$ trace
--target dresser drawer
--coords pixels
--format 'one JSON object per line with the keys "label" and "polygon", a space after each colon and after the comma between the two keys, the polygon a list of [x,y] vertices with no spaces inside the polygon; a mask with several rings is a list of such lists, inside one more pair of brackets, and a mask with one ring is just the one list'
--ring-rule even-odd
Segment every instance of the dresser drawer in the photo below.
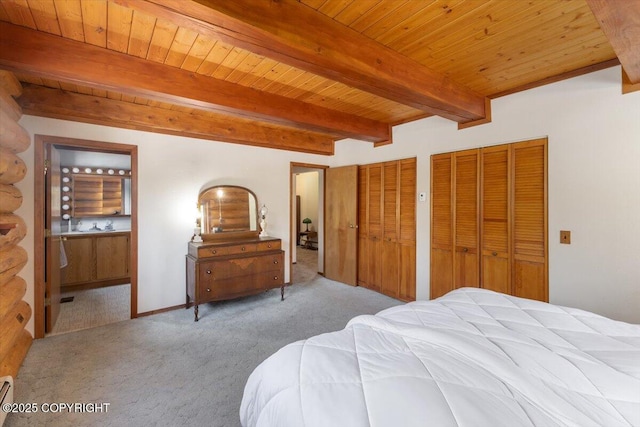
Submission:
{"label": "dresser drawer", "polygon": [[256,273],[261,273],[265,272],[274,271],[278,272],[283,270],[283,264],[284,256],[282,251],[276,254],[268,255],[263,255],[257,258],[256,267]]}
{"label": "dresser drawer", "polygon": [[260,261],[255,257],[234,258],[234,259],[206,262],[200,263],[200,280],[204,283],[212,280],[214,281],[222,279],[252,275],[256,270],[256,265]]}
{"label": "dresser drawer", "polygon": [[220,300],[238,296],[247,295],[273,288],[281,287],[283,282],[281,276],[277,273],[270,273],[254,274],[250,276],[236,277],[212,281],[212,283],[200,282],[200,301],[203,302]]}
{"label": "dresser drawer", "polygon": [[256,286],[266,289],[270,289],[282,286],[284,283],[283,273],[276,271],[267,272],[256,275]]}
{"label": "dresser drawer", "polygon": [[257,250],[259,251],[280,250],[281,248],[281,240],[275,240],[271,241],[261,242],[257,244]]}
{"label": "dresser drawer", "polygon": [[198,252],[199,258],[215,257],[231,255],[236,255],[256,252],[257,248],[257,243],[247,243],[243,244],[224,246],[220,246],[220,245],[204,247],[199,248]]}

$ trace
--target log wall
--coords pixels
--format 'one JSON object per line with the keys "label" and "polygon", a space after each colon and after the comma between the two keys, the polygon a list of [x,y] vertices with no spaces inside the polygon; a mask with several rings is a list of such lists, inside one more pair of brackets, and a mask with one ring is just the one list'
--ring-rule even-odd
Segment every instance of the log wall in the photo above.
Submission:
{"label": "log wall", "polygon": [[27,169],[19,154],[28,149],[31,143],[31,138],[27,131],[17,124],[23,112],[14,99],[21,95],[22,85],[12,73],[0,69],[0,377],[9,375],[15,378],[33,340],[31,333],[25,329],[33,310],[24,300],[27,288],[26,281],[18,275],[27,262],[27,252],[19,244],[25,237],[27,230],[25,221],[13,212],[21,206],[23,198],[20,190],[13,185],[25,177]]}

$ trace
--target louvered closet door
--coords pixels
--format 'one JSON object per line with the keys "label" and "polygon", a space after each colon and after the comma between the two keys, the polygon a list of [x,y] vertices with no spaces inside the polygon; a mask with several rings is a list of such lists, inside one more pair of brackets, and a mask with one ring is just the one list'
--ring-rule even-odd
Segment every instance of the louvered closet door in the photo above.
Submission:
{"label": "louvered closet door", "polygon": [[547,166],[546,139],[542,139],[515,144],[512,150],[514,184],[513,191],[513,291],[516,296],[544,301],[548,301],[547,264],[547,213],[546,170]]}
{"label": "louvered closet door", "polygon": [[368,202],[367,206],[368,224],[368,233],[369,239],[367,243],[369,265],[368,263],[369,288],[380,292],[381,288],[381,271],[382,245],[382,181],[383,167],[381,163],[368,165]]}
{"label": "louvered closet door", "polygon": [[453,289],[453,222],[452,199],[452,153],[447,153],[431,156],[431,225],[430,294],[431,300],[445,294]]}
{"label": "louvered closet door", "polygon": [[358,286],[369,287],[369,274],[368,231],[367,211],[368,181],[368,166],[359,166],[358,171],[358,244]]}
{"label": "louvered closet door", "polygon": [[398,232],[399,202],[398,197],[399,191],[398,162],[385,162],[383,166],[383,231],[381,249],[382,247],[381,270],[381,292],[394,298],[398,298],[399,256],[398,240],[397,237]]}
{"label": "louvered closet door", "polygon": [[479,199],[479,149],[455,152],[454,159],[454,173],[455,177],[454,188],[454,249],[455,253],[454,262],[454,288],[479,286]]}
{"label": "louvered closet door", "polygon": [[510,207],[509,199],[510,189],[510,145],[502,145],[482,149],[481,164],[481,184],[482,198],[481,221],[481,266],[482,270],[481,287],[504,293],[511,294],[510,265],[510,223],[509,219]]}
{"label": "louvered closet door", "polygon": [[399,272],[399,298],[406,301],[412,301],[416,299],[416,178],[417,164],[415,158],[399,161],[399,178],[400,182],[399,199],[399,221],[398,228],[399,232],[398,237],[400,255]]}

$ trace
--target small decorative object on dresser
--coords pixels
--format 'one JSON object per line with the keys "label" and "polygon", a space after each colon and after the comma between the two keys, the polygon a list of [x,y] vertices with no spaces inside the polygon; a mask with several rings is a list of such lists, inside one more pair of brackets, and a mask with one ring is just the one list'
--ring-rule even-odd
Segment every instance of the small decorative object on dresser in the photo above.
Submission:
{"label": "small decorative object on dresser", "polygon": [[260,237],[268,237],[268,235],[266,229],[267,227],[266,216],[268,212],[268,208],[264,204],[260,210],[260,219],[261,217],[260,226],[261,228]]}
{"label": "small decorative object on dresser", "polygon": [[[257,200],[252,192],[241,187],[224,186],[206,189],[199,195],[204,230],[212,230],[212,233],[202,233],[203,242],[189,242],[186,260],[186,308],[194,307],[194,320],[198,322],[198,306],[202,303],[225,300],[254,294],[280,287],[281,300],[284,300],[284,252],[281,248],[281,240],[277,238],[259,236]],[[219,193],[225,194],[225,229],[219,227],[220,210]]]}

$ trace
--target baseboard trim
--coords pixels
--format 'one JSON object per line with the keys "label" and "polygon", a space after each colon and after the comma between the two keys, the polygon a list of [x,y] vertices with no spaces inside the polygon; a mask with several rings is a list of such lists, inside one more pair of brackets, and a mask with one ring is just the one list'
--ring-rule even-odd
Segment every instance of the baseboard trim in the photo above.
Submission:
{"label": "baseboard trim", "polygon": [[186,308],[186,304],[180,304],[182,305],[178,305],[150,311],[137,314],[137,317],[144,317],[175,310],[179,309],[183,309]]}

